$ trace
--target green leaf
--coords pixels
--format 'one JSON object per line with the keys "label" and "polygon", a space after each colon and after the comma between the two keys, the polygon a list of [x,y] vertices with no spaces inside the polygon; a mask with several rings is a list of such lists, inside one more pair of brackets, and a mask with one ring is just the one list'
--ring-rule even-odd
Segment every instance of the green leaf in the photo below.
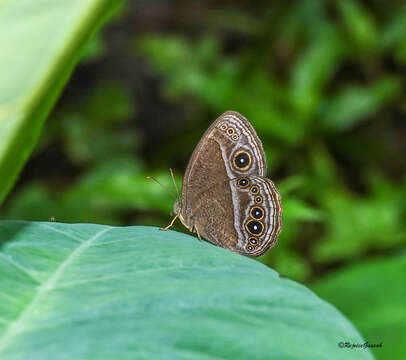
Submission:
{"label": "green leaf", "polygon": [[333,131],[341,131],[346,130],[356,125],[365,120],[369,116],[380,110],[380,108],[384,106],[398,95],[402,89],[401,82],[398,78],[389,76],[367,87],[355,86],[351,86],[343,90],[332,98],[329,102],[327,102],[322,110],[321,119],[326,128]]}
{"label": "green leaf", "polygon": [[397,9],[398,11],[393,12],[392,17],[388,22],[386,26],[381,33],[380,44],[384,49],[395,45],[401,42],[404,42],[406,38],[406,9],[402,8],[403,9]]}
{"label": "green leaf", "polygon": [[391,199],[388,197],[371,196],[367,197],[359,197],[336,191],[327,191],[322,198],[322,205],[325,209],[326,215],[326,226],[327,230],[325,238],[313,247],[313,252],[317,260],[326,261],[347,259],[354,257],[358,257],[371,249],[381,249],[390,248],[397,244],[404,242],[406,233],[402,215],[404,206],[398,199]]}
{"label": "green leaf", "polygon": [[[129,211],[140,210],[159,210],[167,217],[162,221],[166,222],[173,208],[174,200],[164,189],[155,182],[147,179],[144,171],[134,159],[122,159],[108,160],[85,173],[80,180],[62,192],[58,189],[49,189],[43,184],[33,183],[24,187],[21,191],[8,201],[6,210],[0,212],[0,218],[45,221],[49,220],[51,216],[62,222],[73,222],[82,221],[120,225],[124,221],[118,219]],[[158,173],[150,173],[175,196],[176,190],[168,170]],[[175,174],[178,189],[181,189],[181,178]]]}
{"label": "green leaf", "polygon": [[304,286],[279,276],[276,272],[253,260],[197,240],[191,236],[170,231],[163,232],[151,227],[111,227],[88,224],[33,223],[0,221],[0,240],[3,245],[0,259],[0,358],[14,360],[25,359],[211,359],[372,359],[371,353],[360,348],[349,351],[338,347],[338,341],[364,342],[357,331],[336,309],[316,296]]}
{"label": "green leaf", "polygon": [[81,101],[73,106],[62,108],[53,120],[59,124],[58,130],[63,141],[64,149],[70,161],[80,166],[96,163],[104,163],[112,158],[128,157],[135,152],[136,147],[140,140],[138,131],[129,131],[126,123],[134,113],[134,105],[127,89],[120,83],[103,81],[90,91],[83,91],[81,95]]}
{"label": "green leaf", "polygon": [[394,54],[395,59],[403,65],[406,60],[406,9],[404,8],[400,8],[393,12],[393,16],[388,23],[385,29],[381,32],[380,45],[383,49],[389,51],[393,48]]}
{"label": "green leaf", "polygon": [[308,262],[304,257],[297,254],[293,252],[291,248],[283,249],[278,250],[278,253],[274,255],[272,254],[269,256],[273,256],[273,264],[283,276],[285,276],[301,281],[309,277],[311,270],[310,266]]}
{"label": "green leaf", "polygon": [[305,120],[312,120],[311,117],[317,109],[323,97],[323,88],[330,79],[336,69],[343,54],[344,47],[336,29],[332,27],[326,26],[322,30],[321,35],[306,49],[293,66],[292,70],[291,91],[291,98],[293,106],[298,115]]}
{"label": "green leaf", "polygon": [[377,45],[378,34],[373,17],[366,9],[362,7],[360,1],[348,0],[340,0],[338,3],[348,34],[353,41],[358,50],[374,47]]}
{"label": "green leaf", "polygon": [[46,0],[7,0],[0,3],[0,47],[2,54],[0,61],[0,171],[0,202],[3,200],[17,178],[18,174],[31,152],[38,139],[45,119],[81,55],[84,47],[89,39],[112,12],[123,1],[92,0],[50,1]]}
{"label": "green leaf", "polygon": [[[94,169],[86,176],[69,192],[65,196],[66,199],[79,201],[81,199],[86,198],[88,202],[104,207],[115,208],[156,209],[169,213],[173,208],[174,199],[160,186],[155,182],[147,179],[144,172],[139,171],[133,162],[121,160],[107,162]],[[150,174],[157,179],[176,197],[176,190],[168,170],[164,172]],[[176,176],[178,189],[181,189],[181,179]]]}
{"label": "green leaf", "polygon": [[98,130],[102,128],[107,128],[112,127],[113,124],[123,122],[134,115],[134,105],[129,92],[121,83],[113,83],[105,82],[99,84],[94,90],[86,104],[85,103],[86,108],[84,112],[87,118],[89,118],[89,126],[93,126],[93,128]]}
{"label": "green leaf", "polygon": [[151,58],[153,66],[158,73],[166,73],[178,70],[180,66],[188,67],[193,59],[193,53],[190,52],[189,45],[185,39],[180,37],[170,36],[151,35],[141,38],[138,42],[138,49],[143,53],[147,55]]}
{"label": "green leaf", "polygon": [[404,338],[406,331],[406,256],[401,256],[373,261],[352,267],[326,277],[312,286],[318,295],[334,304],[348,316],[361,331],[370,344],[383,342],[382,348],[375,349],[374,354],[377,359],[403,359],[406,355],[406,345]]}
{"label": "green leaf", "polygon": [[291,197],[284,200],[283,205],[284,216],[288,216],[296,220],[313,221],[320,221],[322,218],[322,213],[318,210],[313,208],[300,199],[295,197]]}
{"label": "green leaf", "polygon": [[92,37],[85,46],[82,51],[82,55],[81,62],[84,63],[90,63],[100,58],[103,54],[105,50],[105,45],[104,43],[100,32],[96,32]]}
{"label": "green leaf", "polygon": [[274,101],[286,101],[286,95],[281,86],[276,82],[262,69],[253,69],[250,73],[246,72],[243,59],[223,58],[216,40],[210,37],[201,39],[198,43],[192,44],[181,38],[162,36],[147,36],[139,41],[138,46],[139,51],[146,55],[155,71],[164,76],[166,97],[184,101],[184,96],[190,96],[203,102],[215,112],[220,113],[227,109],[233,109],[238,105],[238,110],[253,121],[255,127],[288,142],[298,142],[305,134],[304,129],[296,122],[294,117],[288,116],[280,110],[278,105]]}

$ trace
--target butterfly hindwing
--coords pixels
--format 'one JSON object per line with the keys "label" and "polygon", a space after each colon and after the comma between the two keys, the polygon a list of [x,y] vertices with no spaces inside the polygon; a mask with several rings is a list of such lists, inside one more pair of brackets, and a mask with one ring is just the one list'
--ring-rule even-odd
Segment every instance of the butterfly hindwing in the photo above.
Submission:
{"label": "butterfly hindwing", "polygon": [[279,194],[271,180],[258,176],[244,176],[218,184],[205,192],[196,202],[195,212],[192,218],[194,226],[201,236],[215,244],[246,255],[257,256],[262,254],[275,244],[281,228],[282,209]]}

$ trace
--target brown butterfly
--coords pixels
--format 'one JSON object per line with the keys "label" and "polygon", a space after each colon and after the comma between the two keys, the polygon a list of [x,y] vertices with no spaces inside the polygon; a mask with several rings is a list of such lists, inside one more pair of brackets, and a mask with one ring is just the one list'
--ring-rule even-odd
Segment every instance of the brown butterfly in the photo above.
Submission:
{"label": "brown butterfly", "polygon": [[281,221],[282,215],[281,198],[272,181],[266,178],[266,160],[262,144],[250,122],[238,112],[227,111],[214,121],[204,134],[195,149],[188,164],[183,181],[181,200],[176,201],[174,205],[175,216],[165,230],[169,229],[177,218],[192,232],[214,244],[248,256],[260,256],[275,245],[281,229]]}

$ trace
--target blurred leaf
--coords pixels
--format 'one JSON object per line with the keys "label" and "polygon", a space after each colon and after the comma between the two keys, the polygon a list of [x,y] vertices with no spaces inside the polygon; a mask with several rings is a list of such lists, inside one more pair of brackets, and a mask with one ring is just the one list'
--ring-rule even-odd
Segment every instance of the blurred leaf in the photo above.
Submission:
{"label": "blurred leaf", "polygon": [[[133,209],[157,209],[169,214],[173,208],[174,200],[166,191],[153,181],[146,178],[145,171],[141,172],[129,162],[125,161],[113,161],[102,164],[91,171],[88,175],[83,177],[80,182],[66,194],[66,198],[75,199],[86,198],[87,201],[95,206],[107,208],[111,210],[115,208]],[[156,178],[166,187],[176,194],[172,180],[168,171],[165,172],[148,174]],[[177,182],[179,189],[181,188],[181,181],[178,177]]]}
{"label": "blurred leaf", "polygon": [[94,162],[104,162],[116,157],[125,157],[132,153],[136,147],[140,145],[140,138],[138,132],[132,129],[125,123],[134,114],[134,105],[127,90],[122,85],[110,83],[101,83],[90,94],[87,99],[71,109],[65,109],[57,116],[55,121],[62,124],[64,131],[60,134],[64,141],[65,149],[68,156],[72,162],[79,165],[88,164]]}
{"label": "blurred leaf", "polygon": [[319,144],[313,144],[313,149],[311,149],[311,167],[309,168],[311,176],[311,181],[308,182],[308,187],[306,190],[313,194],[317,194],[322,197],[323,193],[332,189],[338,189],[342,187],[338,170],[337,165],[329,152],[323,145]]}
{"label": "blurred leaf", "polygon": [[391,201],[385,197],[372,197],[360,198],[335,191],[326,194],[323,200],[323,205],[328,213],[326,216],[327,236],[314,249],[315,258],[320,261],[343,259],[348,258],[361,256],[367,249],[374,248],[378,248],[383,249],[400,243],[406,239],[406,231],[403,219],[403,208],[395,201]]}
{"label": "blurred leaf", "polygon": [[347,32],[357,48],[358,49],[376,48],[378,36],[377,30],[372,15],[362,6],[360,1],[354,0],[342,0],[337,3],[343,17]]}
{"label": "blurred leaf", "polygon": [[8,219],[37,220],[41,220],[46,221],[53,217],[60,220],[60,215],[57,202],[51,196],[45,186],[36,183],[25,186],[26,187],[15,196],[14,196],[7,208],[7,213],[1,216]]}
{"label": "blurred leaf", "polygon": [[134,115],[134,104],[127,89],[125,89],[121,83],[100,83],[94,90],[86,104],[85,111],[86,119],[90,126],[94,126],[95,128],[110,127],[117,122],[122,122]]}
{"label": "blurred leaf", "polygon": [[84,63],[89,63],[96,60],[97,59],[105,52],[105,46],[100,32],[96,32],[91,38],[83,49],[82,52],[81,62]]}
{"label": "blurred leaf", "polygon": [[93,129],[94,124],[89,124],[83,116],[76,114],[67,114],[63,120],[65,132],[63,133],[66,152],[72,162],[79,165],[93,163],[109,161],[121,156],[127,156],[135,147],[137,143],[137,133],[119,129],[110,129],[105,132],[103,128],[99,129]]}
{"label": "blurred leaf", "polygon": [[[192,95],[207,104],[217,113],[221,113],[228,109],[237,109],[250,119],[257,127],[283,140],[291,143],[300,141],[304,134],[304,129],[298,125],[295,118],[284,115],[275,101],[286,101],[280,85],[272,81],[268,74],[261,69],[254,70],[246,76],[243,65],[234,59],[222,58],[215,40],[211,38],[205,38],[195,45],[191,45],[181,38],[149,36],[143,38],[139,43],[139,48],[141,52],[150,58],[155,70],[166,78],[165,89],[167,96],[173,99],[182,99],[183,96]],[[199,54],[205,54],[201,58]],[[240,82],[245,86],[239,86]]]}
{"label": "blurred leaf", "polygon": [[272,263],[276,270],[277,269],[280,274],[289,278],[302,281],[309,277],[311,270],[310,265],[306,259],[288,249],[285,250],[279,249],[277,254],[272,257]]}
{"label": "blurred leaf", "polygon": [[290,217],[295,220],[312,221],[320,221],[322,218],[322,213],[318,210],[311,207],[307,204],[300,200],[296,198],[291,197],[289,198],[283,199],[283,205],[284,217]]}
{"label": "blurred leaf", "polygon": [[323,96],[323,88],[330,79],[336,69],[343,54],[343,46],[340,38],[335,29],[330,26],[325,26],[318,38],[314,40],[302,54],[293,66],[291,72],[292,76],[291,85],[291,97],[294,108],[299,117],[303,117],[307,121],[311,120],[310,116],[315,113]]}
{"label": "blurred leaf", "polygon": [[247,35],[252,35],[256,33],[262,26],[262,22],[260,22],[255,18],[242,11],[233,10],[232,8],[228,8],[225,10],[223,9],[215,10],[208,15],[208,20],[206,25],[212,26],[220,30],[233,31]]}
{"label": "blurred leaf", "polygon": [[192,55],[186,40],[181,37],[156,35],[150,35],[139,40],[138,44],[138,48],[142,53],[146,54],[151,58],[154,68],[160,73],[179,69],[180,66],[190,64]]}
{"label": "blurred leaf", "polygon": [[347,268],[328,276],[313,284],[312,288],[319,296],[332,303],[352,320],[357,325],[367,341],[371,344],[378,344],[382,342],[382,348],[374,349],[374,354],[377,359],[403,359],[406,354],[406,345],[403,338],[406,333],[406,276],[406,256],[399,256],[390,258],[383,258]]}
{"label": "blurred leaf", "polygon": [[304,175],[297,175],[295,176],[291,176],[285,179],[278,183],[278,189],[280,193],[283,197],[306,185],[306,184],[308,180]]}
{"label": "blurred leaf", "polygon": [[404,211],[406,211],[406,178],[398,184],[391,183],[381,174],[376,172],[370,171],[366,176],[367,180],[366,181],[370,189],[372,195],[377,198],[381,199],[382,201],[386,200],[391,203],[395,204]]}
{"label": "blurred leaf", "polygon": [[1,214],[1,218],[43,221],[48,221],[54,217],[56,221],[77,222],[90,222],[114,224],[121,224],[116,212],[112,209],[104,209],[96,206],[88,201],[87,197],[66,198],[62,195],[55,194],[50,192],[49,188],[42,184],[34,184],[28,185],[21,191],[14,196],[6,208]]}
{"label": "blurred leaf", "polygon": [[381,47],[386,50],[394,50],[396,58],[401,62],[406,62],[406,9],[402,8],[392,14],[393,16],[382,33],[380,41],[381,43]]}
{"label": "blurred leaf", "polygon": [[[16,218],[30,220],[47,220],[53,215],[58,221],[81,222],[91,222],[115,224],[121,224],[120,215],[129,210],[158,210],[168,215],[172,212],[174,200],[166,191],[153,181],[146,179],[145,170],[136,162],[132,159],[118,159],[108,160],[93,168],[81,177],[80,181],[68,188],[53,194],[44,186],[33,184],[27,187],[11,200],[3,216],[9,219]],[[168,170],[160,173],[155,172],[150,174],[154,176],[165,186],[176,195],[176,191]],[[178,188],[181,189],[181,179],[176,177]]]}
{"label": "blurred leaf", "polygon": [[378,111],[392,100],[399,95],[402,88],[400,80],[394,77],[389,76],[367,87],[353,86],[346,88],[325,104],[321,112],[321,120],[323,125],[330,130],[339,131],[347,130],[365,120],[369,116]]}
{"label": "blurred leaf", "polygon": [[[336,344],[342,340],[359,343],[364,341],[353,326],[334,308],[316,296],[302,285],[281,277],[274,271],[253,260],[172,231],[162,232],[150,227],[128,227],[118,228],[88,224],[73,225],[53,223],[1,222],[0,227],[0,240],[3,244],[0,260],[0,287],[8,290],[0,292],[0,357],[6,359],[93,359],[97,358],[204,359],[216,357],[238,359],[269,359],[269,354],[277,354],[281,358],[299,359],[314,358],[315,350],[310,344],[317,344],[317,353],[330,359],[372,359],[371,353],[364,349],[342,350]],[[244,333],[244,346],[234,340]]]}
{"label": "blurred leaf", "polygon": [[55,102],[58,95],[77,62],[88,39],[122,2],[101,0],[77,0],[56,3],[43,0],[31,1],[26,0],[14,1],[7,0],[0,5],[0,47],[4,56],[0,57],[0,77],[2,81],[0,85],[0,165],[0,201],[2,201],[14,183],[22,167],[28,158],[39,136],[45,117]]}
{"label": "blurred leaf", "polygon": [[275,11],[278,7],[270,8],[270,14],[276,26],[273,31],[278,31],[277,37],[283,36],[288,42],[297,43],[304,37],[310,39],[314,37],[319,37],[320,33],[326,27],[328,20],[326,9],[329,1],[323,0],[308,0],[304,2],[302,1],[284,3],[285,6],[279,7],[279,12]]}

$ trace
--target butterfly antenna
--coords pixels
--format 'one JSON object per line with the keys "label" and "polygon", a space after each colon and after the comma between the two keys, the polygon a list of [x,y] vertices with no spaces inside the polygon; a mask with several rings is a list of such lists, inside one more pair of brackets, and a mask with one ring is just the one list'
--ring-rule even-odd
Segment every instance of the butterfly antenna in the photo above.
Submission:
{"label": "butterfly antenna", "polygon": [[152,180],[159,184],[162,188],[164,188],[176,201],[176,196],[165,186],[156,179],[155,177],[151,176],[147,176],[146,178],[150,180]]}
{"label": "butterfly antenna", "polygon": [[174,184],[176,191],[178,200],[180,197],[179,190],[176,182],[175,179],[173,172],[173,171],[170,167],[169,171],[170,169],[170,173]]}

